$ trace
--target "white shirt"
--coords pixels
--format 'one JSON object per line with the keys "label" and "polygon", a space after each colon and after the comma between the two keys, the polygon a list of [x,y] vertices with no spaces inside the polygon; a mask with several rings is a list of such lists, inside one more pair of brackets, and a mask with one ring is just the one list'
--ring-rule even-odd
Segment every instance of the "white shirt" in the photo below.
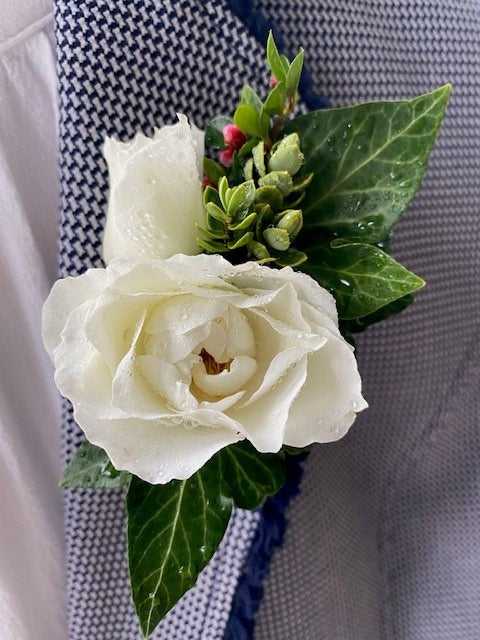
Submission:
{"label": "white shirt", "polygon": [[61,471],[60,456],[59,396],[53,382],[52,368],[41,341],[41,307],[56,276],[58,200],[58,148],[55,51],[52,8],[50,0],[0,0],[0,267],[0,640],[63,640],[67,637],[65,596],[62,503],[58,480]]}

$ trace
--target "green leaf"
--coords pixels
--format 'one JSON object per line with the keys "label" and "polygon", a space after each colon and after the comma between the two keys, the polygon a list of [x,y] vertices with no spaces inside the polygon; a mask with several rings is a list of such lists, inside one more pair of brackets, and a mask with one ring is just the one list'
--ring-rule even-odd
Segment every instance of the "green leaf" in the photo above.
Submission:
{"label": "green leaf", "polygon": [[229,251],[228,247],[222,243],[212,240],[208,240],[197,237],[196,242],[198,246],[208,253],[224,253]]}
{"label": "green leaf", "polygon": [[217,184],[220,178],[225,175],[225,171],[224,167],[217,162],[209,158],[205,157],[203,161],[203,166],[205,175],[215,184]]}
{"label": "green leaf", "polygon": [[266,174],[265,159],[264,157],[265,153],[265,146],[263,141],[260,141],[252,150],[252,158],[256,169],[260,177],[262,177]]}
{"label": "green leaf", "polygon": [[228,249],[233,251],[249,244],[253,239],[254,233],[249,231],[243,234],[244,235],[239,234],[239,236],[232,241],[228,243]]}
{"label": "green leaf", "polygon": [[285,480],[285,461],[283,452],[275,454],[261,454],[246,440],[224,448],[221,452],[222,477],[224,484],[224,491],[232,497],[236,506],[245,509],[254,509],[262,503],[266,496],[275,494],[282,486]]}
{"label": "green leaf", "polygon": [[242,146],[238,152],[238,155],[241,157],[249,155],[253,149],[258,143],[258,139],[254,138],[251,138]]}
{"label": "green leaf", "polygon": [[230,197],[227,194],[227,199],[228,203],[227,208],[227,214],[236,222],[241,221],[248,211],[254,200],[255,194],[255,185],[253,180],[251,179],[232,189]]}
{"label": "green leaf", "polygon": [[92,444],[86,439],[78,449],[74,457],[63,473],[59,483],[61,487],[70,488],[107,489],[120,487],[128,483],[130,479],[130,473],[116,470],[107,455],[103,449]]}
{"label": "green leaf", "polygon": [[285,80],[286,75],[286,71],[280,55],[278,51],[277,47],[275,43],[272,31],[270,29],[267,41],[266,50],[267,60],[274,76],[280,81]]}
{"label": "green leaf", "polygon": [[410,272],[382,250],[374,246],[358,243],[337,240],[330,245],[326,243],[308,252],[308,260],[302,270],[316,279],[319,283],[332,291],[336,299],[340,318],[345,320],[359,318],[375,312],[379,309],[423,287],[425,283],[422,279]]}
{"label": "green leaf", "polygon": [[160,621],[185,592],[194,585],[199,573],[207,564],[223,538],[231,514],[232,500],[225,494],[221,480],[220,461],[217,455],[189,479],[182,481],[175,480],[165,485],[151,485],[133,476],[127,496],[127,538],[128,560],[133,600],[143,635],[149,636]]}
{"label": "green leaf", "polygon": [[292,120],[286,127],[284,133],[296,132],[300,135],[302,151],[306,159],[301,171],[301,176],[313,172],[315,176],[308,190],[304,203],[305,229],[324,228],[335,234],[372,243],[384,238],[397,221],[414,196],[421,182],[446,106],[450,92],[450,84],[410,101],[375,102],[344,108],[315,111]]}
{"label": "green leaf", "polygon": [[368,327],[372,325],[404,311],[414,300],[413,294],[409,294],[382,307],[375,312],[359,318],[341,321],[340,326],[342,333],[346,330],[349,333],[356,333],[364,331]]}
{"label": "green leaf", "polygon": [[308,258],[306,254],[293,248],[290,248],[284,251],[276,251],[272,250],[271,253],[274,258],[276,263],[280,266],[285,266],[296,267],[306,262]]}
{"label": "green leaf", "polygon": [[255,109],[259,114],[263,104],[262,101],[255,91],[248,85],[244,85],[241,92],[240,99],[241,104],[245,104],[249,105]]}
{"label": "green leaf", "polygon": [[285,106],[286,98],[286,90],[284,82],[279,82],[278,85],[271,90],[267,97],[264,105],[264,109],[270,114],[275,114],[282,115]]}
{"label": "green leaf", "polygon": [[232,118],[227,115],[220,115],[207,122],[205,130],[205,145],[212,148],[225,148],[223,133],[223,128],[227,125],[232,123]]}
{"label": "green leaf", "polygon": [[292,62],[287,73],[285,82],[286,86],[286,92],[288,96],[293,97],[297,91],[303,67],[304,57],[304,51],[301,47],[299,52]]}
{"label": "green leaf", "polygon": [[256,110],[251,105],[243,104],[236,109],[234,116],[234,122],[236,125],[244,134],[261,138],[263,137],[262,128],[260,122],[260,117]]}

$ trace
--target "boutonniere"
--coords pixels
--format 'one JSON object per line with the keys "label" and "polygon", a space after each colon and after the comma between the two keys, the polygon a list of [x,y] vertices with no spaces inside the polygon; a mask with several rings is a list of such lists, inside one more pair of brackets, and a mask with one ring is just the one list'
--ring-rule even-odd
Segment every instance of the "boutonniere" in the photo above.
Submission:
{"label": "boutonniere", "polygon": [[270,33],[266,54],[271,71],[270,88],[265,101],[246,85],[234,115],[217,115],[202,132],[180,114],[176,124],[158,129],[151,138],[140,134],[127,143],[107,138],[104,149],[110,176],[110,192],[103,246],[104,267],[56,282],[44,306],[43,339],[55,366],[55,381],[62,394],[73,403],[75,418],[87,437],[61,478],[63,487],[98,489],[125,487],[129,570],[133,600],[144,636],[150,635],[163,616],[195,582],[221,542],[233,508],[254,509],[284,485],[286,458],[314,444],[333,441],[343,437],[366,405],[354,353],[353,334],[406,308],[425,282],[389,256],[389,236],[419,187],[449,98],[449,84],[412,100],[370,103],[312,112],[294,118],[304,54],[301,49],[292,62],[279,53]]}

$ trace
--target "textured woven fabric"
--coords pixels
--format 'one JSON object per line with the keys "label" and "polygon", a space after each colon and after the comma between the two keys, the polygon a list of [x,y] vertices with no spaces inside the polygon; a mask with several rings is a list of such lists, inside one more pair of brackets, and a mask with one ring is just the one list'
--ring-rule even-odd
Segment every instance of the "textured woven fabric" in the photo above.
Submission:
{"label": "textured woven fabric", "polygon": [[480,154],[480,3],[471,1],[327,0],[256,0],[255,5],[274,17],[291,51],[300,43],[305,47],[316,89],[327,96],[334,106],[375,99],[409,97],[450,81],[454,85],[450,105],[421,190],[394,234],[393,253],[429,283],[410,310],[367,332],[358,342],[358,355],[369,407],[344,441],[316,449],[306,464],[301,493],[291,508],[284,547],[273,558],[256,627],[256,640],[470,640],[480,637],[480,474],[478,318],[480,309],[479,270]]}
{"label": "textured woven fabric", "polygon": [[[151,135],[154,126],[175,122],[175,111],[186,113],[201,127],[207,118],[219,113],[232,111],[243,82],[257,86],[267,78],[261,49],[236,19],[224,10],[221,3],[189,0],[173,2],[98,0],[57,0],[55,16],[59,63],[62,208],[60,272],[62,276],[77,275],[89,268],[102,265],[99,255],[107,196],[107,171],[100,151],[105,135],[117,135],[122,139],[130,138],[139,129]],[[141,637],[130,599],[125,556],[125,518],[122,491],[70,491],[65,493],[69,634],[70,640],[131,640]],[[223,637],[237,580],[258,521],[258,514],[236,511],[222,546],[195,586],[166,617],[152,637],[165,640],[214,639]],[[72,417],[70,404],[65,402],[63,445],[65,462],[70,459],[82,436]]]}

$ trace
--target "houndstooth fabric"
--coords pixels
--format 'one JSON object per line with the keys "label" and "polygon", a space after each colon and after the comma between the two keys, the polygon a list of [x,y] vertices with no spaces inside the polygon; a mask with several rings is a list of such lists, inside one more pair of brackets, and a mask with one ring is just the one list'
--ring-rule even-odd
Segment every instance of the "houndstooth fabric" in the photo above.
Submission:
{"label": "houndstooth fabric", "polygon": [[[262,50],[235,18],[217,1],[205,2],[190,0],[159,2],[151,0],[57,0],[55,17],[60,93],[61,183],[62,210],[61,215],[60,266],[61,277],[78,275],[88,268],[101,266],[100,251],[107,193],[107,169],[100,151],[104,136],[116,134],[123,140],[140,130],[152,135],[153,127],[176,121],[176,112],[186,113],[200,127],[210,117],[233,109],[243,82],[258,86],[268,80]],[[125,517],[122,491],[70,491],[65,492],[65,512],[69,630],[69,640],[132,640],[141,637],[130,599],[125,553]],[[152,637],[161,640],[215,639],[223,636],[239,574],[258,522],[258,514],[236,511],[221,547],[201,576],[197,584],[166,617]],[[66,401],[64,411],[63,456],[66,463],[83,438],[81,432],[73,421],[71,407]]]}
{"label": "houndstooth fabric", "polygon": [[369,407],[344,441],[316,449],[307,462],[301,493],[289,511],[289,526],[283,548],[274,556],[257,622],[255,640],[471,640],[480,638],[480,463],[479,400],[480,224],[480,5],[479,1],[370,0],[255,0],[255,6],[273,18],[291,52],[301,43],[305,48],[316,90],[325,94],[335,106],[383,98],[392,99],[413,96],[449,82],[453,83],[451,102],[421,190],[395,232],[393,251],[397,258],[428,281],[411,310],[370,330],[358,341],[358,357]]}

